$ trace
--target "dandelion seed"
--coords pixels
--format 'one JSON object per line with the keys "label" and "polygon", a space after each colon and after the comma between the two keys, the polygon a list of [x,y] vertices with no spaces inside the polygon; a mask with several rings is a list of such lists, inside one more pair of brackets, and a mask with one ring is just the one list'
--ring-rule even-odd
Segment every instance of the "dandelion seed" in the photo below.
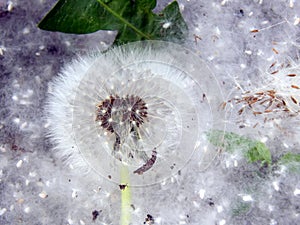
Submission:
{"label": "dandelion seed", "polygon": [[296,89],[300,89],[299,86],[295,85],[291,85],[292,88]]}

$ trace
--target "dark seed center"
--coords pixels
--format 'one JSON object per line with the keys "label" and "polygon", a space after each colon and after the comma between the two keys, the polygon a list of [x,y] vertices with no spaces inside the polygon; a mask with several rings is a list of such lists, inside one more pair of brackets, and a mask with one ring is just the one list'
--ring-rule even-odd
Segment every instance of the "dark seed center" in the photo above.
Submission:
{"label": "dark seed center", "polygon": [[110,95],[108,99],[103,100],[97,107],[96,116],[96,121],[101,122],[101,127],[112,133],[116,132],[115,128],[118,127],[129,124],[131,128],[135,127],[139,127],[144,123],[147,116],[147,107],[145,101],[138,96],[128,95],[124,97],[120,97],[117,95]]}

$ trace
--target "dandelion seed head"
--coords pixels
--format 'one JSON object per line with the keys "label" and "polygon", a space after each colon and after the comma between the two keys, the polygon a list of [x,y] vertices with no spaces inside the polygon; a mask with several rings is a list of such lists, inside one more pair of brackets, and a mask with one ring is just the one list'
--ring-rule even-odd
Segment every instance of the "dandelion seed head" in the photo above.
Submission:
{"label": "dandelion seed head", "polygon": [[[105,178],[110,177],[110,181],[120,183],[120,170],[124,165],[128,167],[131,175],[131,185],[136,186],[153,184],[170,177],[187,164],[197,149],[196,154],[202,155],[214,152],[207,150],[207,141],[203,134],[215,126],[222,127],[224,112],[218,109],[223,99],[216,80],[214,76],[198,57],[174,44],[162,42],[139,42],[118,47],[96,57],[84,59],[79,63],[68,66],[54,83],[54,88],[47,106],[51,135],[57,144],[56,151],[58,156],[66,159],[66,163],[87,170],[92,170]],[[206,153],[201,147],[206,146]]]}

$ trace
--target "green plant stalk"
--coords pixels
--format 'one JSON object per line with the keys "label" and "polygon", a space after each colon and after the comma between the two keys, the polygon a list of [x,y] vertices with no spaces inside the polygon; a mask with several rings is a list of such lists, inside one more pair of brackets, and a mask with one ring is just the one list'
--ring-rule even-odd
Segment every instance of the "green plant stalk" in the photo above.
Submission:
{"label": "green plant stalk", "polygon": [[120,224],[123,225],[129,225],[131,220],[131,188],[129,183],[130,181],[128,167],[125,165],[123,165],[121,169],[121,183],[127,185],[125,189],[123,190],[121,190],[121,219]]}
{"label": "green plant stalk", "polygon": [[108,7],[105,3],[100,0],[97,0],[99,4],[103,7],[113,15],[120,20],[125,24],[132,29],[141,36],[148,40],[151,40],[152,39],[151,36],[148,35],[144,33],[129,22],[123,18],[118,15],[115,11]]}

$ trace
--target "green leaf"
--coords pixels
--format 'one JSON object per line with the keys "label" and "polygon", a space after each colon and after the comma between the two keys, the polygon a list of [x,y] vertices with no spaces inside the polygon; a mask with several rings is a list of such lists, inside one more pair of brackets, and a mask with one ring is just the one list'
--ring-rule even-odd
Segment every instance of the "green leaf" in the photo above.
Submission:
{"label": "green leaf", "polygon": [[283,165],[287,167],[289,171],[294,172],[300,172],[300,154],[286,153],[278,160],[278,165]]}
{"label": "green leaf", "polygon": [[240,202],[236,202],[236,204],[232,207],[231,212],[231,213],[233,217],[242,216],[246,214],[250,211],[251,207],[251,204],[248,202],[244,202],[238,201]]}
{"label": "green leaf", "polygon": [[254,162],[261,161],[262,164],[266,163],[266,164],[270,165],[272,161],[271,158],[271,154],[269,150],[264,143],[256,141],[256,142],[253,143],[253,147],[252,147],[246,152],[246,156],[249,162]]}
{"label": "green leaf", "polygon": [[209,142],[217,147],[223,148],[224,150],[228,152],[233,153],[237,151],[242,151],[242,152],[249,162],[253,163],[254,162],[261,161],[262,164],[267,163],[265,164],[271,165],[271,154],[269,150],[265,144],[261,142],[254,140],[248,138],[231,132],[225,132],[218,130],[214,130],[212,131],[207,133],[207,135]]}
{"label": "green leaf", "polygon": [[79,34],[91,33],[100,30],[117,30],[118,32],[115,43],[120,44],[128,42],[143,40],[165,40],[177,42],[183,41],[187,33],[187,26],[180,12],[178,3],[175,1],[168,5],[161,13],[157,14],[152,12],[156,5],[156,0],[69,0],[59,0],[52,10],[46,15],[38,25],[38,27],[45,30]]}

